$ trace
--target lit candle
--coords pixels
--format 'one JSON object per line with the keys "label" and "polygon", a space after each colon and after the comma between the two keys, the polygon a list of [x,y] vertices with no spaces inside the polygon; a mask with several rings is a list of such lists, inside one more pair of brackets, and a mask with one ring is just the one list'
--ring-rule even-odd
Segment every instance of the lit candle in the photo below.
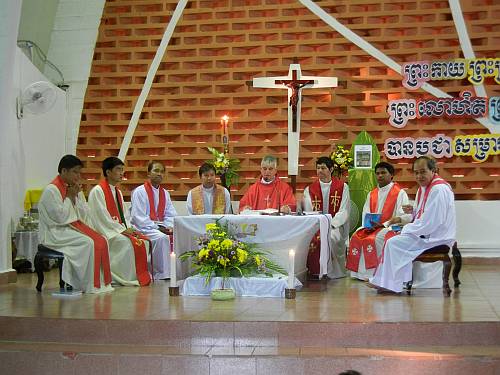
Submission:
{"label": "lit candle", "polygon": [[175,287],[177,286],[176,275],[176,254],[173,252],[171,252],[170,255],[170,285],[171,287]]}
{"label": "lit candle", "polygon": [[228,152],[229,133],[228,135],[228,124],[229,116],[225,115],[221,117],[221,138],[223,145],[225,154],[226,153]]}
{"label": "lit candle", "polygon": [[289,249],[289,260],[288,279],[288,289],[294,289],[294,278],[295,280],[294,271],[295,252],[292,248],[290,251]]}

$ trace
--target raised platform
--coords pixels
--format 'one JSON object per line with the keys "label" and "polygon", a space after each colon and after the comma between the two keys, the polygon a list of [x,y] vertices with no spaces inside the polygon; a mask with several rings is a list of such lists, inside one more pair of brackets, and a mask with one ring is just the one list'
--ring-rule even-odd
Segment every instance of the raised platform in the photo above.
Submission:
{"label": "raised platform", "polygon": [[57,272],[50,272],[42,295],[35,292],[35,277],[31,274],[20,275],[17,284],[0,287],[0,357],[2,372],[16,374],[78,374],[82,373],[129,374],[141,372],[151,374],[232,374],[336,374],[350,368],[369,374],[435,374],[442,373],[465,374],[500,374],[500,276],[496,266],[465,266],[461,276],[463,285],[448,298],[443,297],[441,290],[415,290],[412,296],[379,296],[361,282],[345,279],[312,283],[297,295],[297,300],[240,297],[233,301],[215,302],[206,297],[168,297],[168,282],[160,281],[147,288],[117,287],[113,293],[101,295],[84,295],[78,299],[67,300],[51,297],[51,288],[57,287]]}

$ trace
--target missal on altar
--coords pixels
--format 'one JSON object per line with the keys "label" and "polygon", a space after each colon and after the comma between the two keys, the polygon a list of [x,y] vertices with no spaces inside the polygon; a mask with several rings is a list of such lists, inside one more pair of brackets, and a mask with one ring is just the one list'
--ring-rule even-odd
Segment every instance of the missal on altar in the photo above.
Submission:
{"label": "missal on altar", "polygon": [[380,223],[381,217],[383,215],[376,213],[366,213],[364,219],[363,223],[363,227],[369,229],[373,228],[374,224],[379,223]]}

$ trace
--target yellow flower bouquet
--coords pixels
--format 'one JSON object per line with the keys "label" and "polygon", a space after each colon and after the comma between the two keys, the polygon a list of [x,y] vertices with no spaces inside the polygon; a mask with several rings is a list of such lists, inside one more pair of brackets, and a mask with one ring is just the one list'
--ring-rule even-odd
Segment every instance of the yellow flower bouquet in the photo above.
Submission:
{"label": "yellow flower bouquet", "polygon": [[353,167],[353,162],[354,162],[353,158],[350,153],[351,150],[345,149],[343,145],[337,145],[334,151],[331,153],[330,158],[332,159],[334,166],[334,174],[339,177],[341,176],[351,168]]}
{"label": "yellow flower bouquet", "polygon": [[230,186],[238,183],[239,176],[237,172],[239,168],[239,159],[229,158],[227,154],[220,152],[216,149],[208,146],[208,149],[214,157],[206,162],[210,164],[215,168],[217,174],[221,179],[221,184],[225,187],[229,188]]}
{"label": "yellow flower bouquet", "polygon": [[256,244],[241,241],[232,233],[228,223],[221,223],[220,219],[212,223],[206,224],[206,234],[198,238],[198,249],[184,253],[178,258],[184,261],[190,258],[196,274],[205,275],[205,285],[208,285],[213,276],[217,276],[222,277],[222,289],[224,289],[225,280],[229,277],[242,277],[256,275],[258,274],[272,277],[273,273],[287,274],[285,270],[268,259],[268,252],[259,249]]}

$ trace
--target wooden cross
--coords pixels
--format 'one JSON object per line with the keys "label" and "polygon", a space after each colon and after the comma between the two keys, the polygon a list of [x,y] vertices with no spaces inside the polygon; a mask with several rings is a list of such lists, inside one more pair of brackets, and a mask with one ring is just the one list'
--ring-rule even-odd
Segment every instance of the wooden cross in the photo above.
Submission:
{"label": "wooden cross", "polygon": [[[299,151],[300,129],[301,97],[301,90],[304,88],[316,88],[337,87],[337,78],[333,77],[325,77],[303,76],[301,74],[300,64],[290,64],[289,72],[287,76],[268,77],[263,77],[253,78],[253,87],[270,88],[288,88],[288,175],[293,176],[298,176],[298,161]],[[292,176],[292,181],[295,179]]]}

